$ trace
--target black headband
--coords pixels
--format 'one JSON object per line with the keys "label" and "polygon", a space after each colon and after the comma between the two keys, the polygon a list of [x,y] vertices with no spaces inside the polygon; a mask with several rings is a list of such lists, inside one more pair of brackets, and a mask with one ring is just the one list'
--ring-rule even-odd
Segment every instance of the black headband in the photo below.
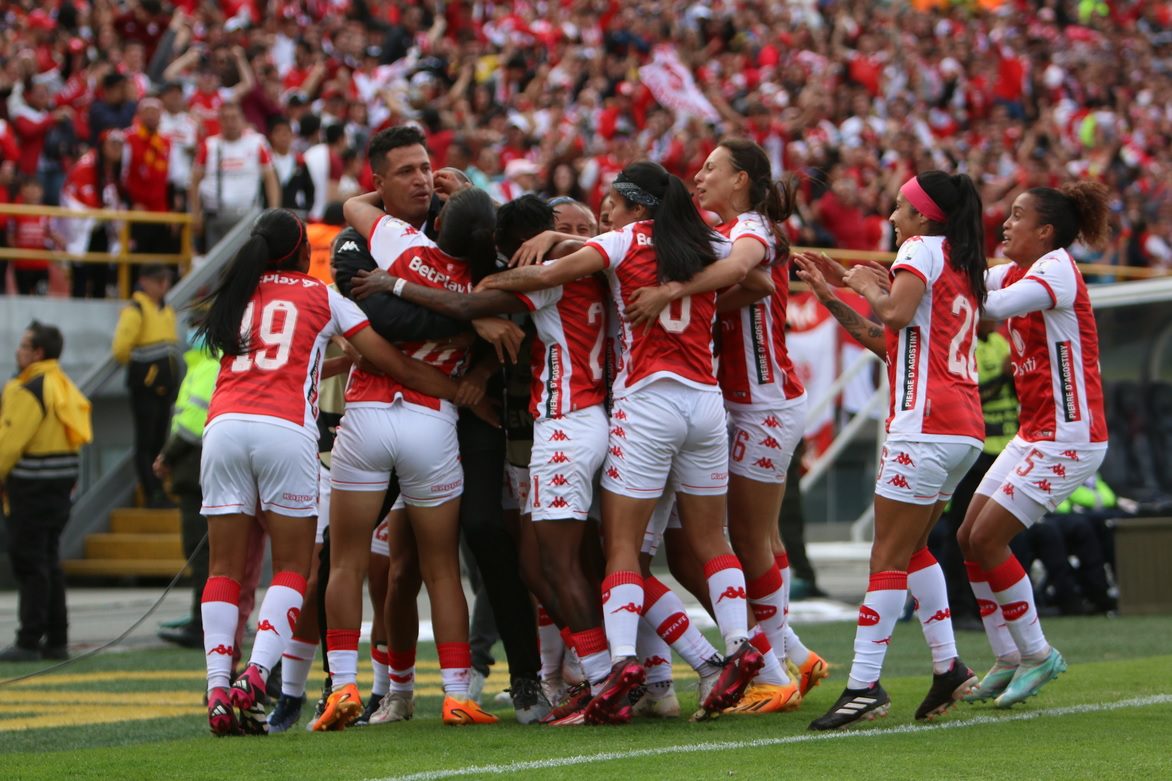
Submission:
{"label": "black headband", "polygon": [[627,199],[634,202],[650,208],[657,208],[661,203],[660,199],[651,194],[629,179],[623,174],[619,174],[612,185],[615,190]]}

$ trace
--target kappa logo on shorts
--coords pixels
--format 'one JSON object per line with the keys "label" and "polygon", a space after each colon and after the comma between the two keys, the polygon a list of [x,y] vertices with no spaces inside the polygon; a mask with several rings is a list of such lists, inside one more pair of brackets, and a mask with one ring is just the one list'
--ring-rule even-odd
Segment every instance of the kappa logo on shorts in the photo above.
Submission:
{"label": "kappa logo on shorts", "polygon": [[895,462],[901,465],[906,466],[915,467],[914,460],[905,452],[899,452],[895,457]]}
{"label": "kappa logo on shorts", "polygon": [[767,436],[762,440],[760,444],[766,448],[775,449],[781,449],[780,443],[772,436]]}
{"label": "kappa logo on shorts", "polygon": [[627,415],[623,409],[619,409],[614,412],[613,417],[616,420],[625,421],[628,419]]}
{"label": "kappa logo on shorts", "polygon": [[1070,449],[1062,451],[1062,455],[1073,461],[1080,461],[1080,455],[1078,451],[1073,449]]}
{"label": "kappa logo on shorts", "polygon": [[257,629],[257,633],[267,631],[271,631],[279,636],[279,633],[274,625],[266,619],[262,619],[258,624]]}
{"label": "kappa logo on shorts", "polygon": [[626,438],[625,430],[621,427],[613,427],[610,432],[611,435],[620,438]]}
{"label": "kappa logo on shorts", "polygon": [[775,469],[774,462],[770,459],[766,457],[762,457],[756,460],[754,465],[760,468],[765,469],[771,470]]}
{"label": "kappa logo on shorts", "polygon": [[895,474],[888,481],[889,484],[902,489],[909,489],[910,485],[904,476],[899,474]]}
{"label": "kappa logo on shorts", "polygon": [[980,616],[983,618],[993,614],[997,611],[998,605],[996,602],[988,600],[977,600]]}
{"label": "kappa logo on shorts", "polygon": [[563,509],[569,506],[568,502],[564,498],[560,497],[556,497],[552,502],[551,501],[549,507],[556,509]]}
{"label": "kappa logo on shorts", "polygon": [[551,485],[559,487],[567,485],[569,481],[564,475],[559,473],[554,476],[550,481]]}
{"label": "kappa logo on shorts", "polygon": [[780,428],[781,424],[779,420],[773,415],[769,415],[763,420],[762,425],[768,428]]}
{"label": "kappa logo on shorts", "polygon": [[550,436],[548,441],[556,441],[558,442],[569,441],[569,437],[560,429],[556,429]]}
{"label": "kappa logo on shorts", "polygon": [[549,464],[561,464],[568,463],[570,460],[563,451],[556,451],[553,456],[549,459]]}
{"label": "kappa logo on shorts", "polygon": [[617,458],[622,459],[624,458],[622,448],[616,445],[614,445],[609,448],[609,453]]}
{"label": "kappa logo on shorts", "polygon": [[1044,491],[1049,494],[1052,493],[1052,485],[1047,479],[1043,478],[1043,479],[1038,480],[1034,483],[1040,490]]}
{"label": "kappa logo on shorts", "polygon": [[1015,498],[1015,490],[1013,485],[1008,483],[1004,483],[1001,488],[1001,492],[1005,495],[1011,498]]}
{"label": "kappa logo on shorts", "polygon": [[859,610],[858,619],[858,626],[873,626],[878,624],[880,620],[879,614],[871,608],[865,605],[861,605]]}
{"label": "kappa logo on shorts", "polygon": [[1060,464],[1053,464],[1050,468],[1053,473],[1058,477],[1062,478],[1066,477],[1066,469],[1064,465]]}
{"label": "kappa logo on shorts", "polygon": [[1005,620],[1012,621],[1019,619],[1027,613],[1029,606],[1027,602],[1023,601],[1019,601],[1002,606],[1002,614]]}
{"label": "kappa logo on shorts", "polygon": [[619,470],[613,466],[608,468],[606,473],[608,477],[614,480],[621,480]]}

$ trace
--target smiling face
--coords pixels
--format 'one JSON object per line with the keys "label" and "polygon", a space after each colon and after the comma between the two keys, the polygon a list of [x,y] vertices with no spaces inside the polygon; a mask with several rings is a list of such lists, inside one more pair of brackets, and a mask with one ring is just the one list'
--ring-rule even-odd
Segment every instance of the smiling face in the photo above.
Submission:
{"label": "smiling face", "polygon": [[907,200],[903,194],[899,193],[896,200],[896,207],[888,219],[894,228],[895,236],[897,245],[901,245],[904,241],[912,236],[927,234],[929,220],[917,211]]}
{"label": "smiling face", "polygon": [[554,208],[555,220],[555,230],[561,232],[584,237],[592,237],[597,234],[596,225],[593,215],[583,206],[572,203],[564,203]]}
{"label": "smiling face", "polygon": [[747,197],[749,178],[747,173],[736,169],[733,163],[731,153],[724,147],[718,146],[708,157],[694,179],[697,197],[701,207],[719,214],[725,222],[748,208]]}
{"label": "smiling face", "polygon": [[1021,265],[1028,265],[1050,250],[1054,234],[1054,226],[1047,224],[1041,224],[1041,216],[1037,208],[1034,197],[1027,192],[1018,196],[1011,207],[1009,215],[1003,224],[1004,243],[1003,250],[1006,257]]}
{"label": "smiling face", "polygon": [[390,149],[386,155],[386,161],[380,173],[373,173],[374,188],[381,194],[384,206],[389,214],[418,227],[426,220],[434,189],[434,183],[431,163],[426,149],[420,143]]}

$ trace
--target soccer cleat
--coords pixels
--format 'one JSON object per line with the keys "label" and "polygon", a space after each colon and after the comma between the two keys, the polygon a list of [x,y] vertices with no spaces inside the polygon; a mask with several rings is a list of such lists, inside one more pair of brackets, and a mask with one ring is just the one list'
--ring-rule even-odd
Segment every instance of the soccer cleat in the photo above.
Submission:
{"label": "soccer cleat", "polygon": [[559,674],[542,680],[541,685],[542,691],[547,701],[552,704],[561,702],[565,697],[568,691],[568,687]]}
{"label": "soccer cleat", "polygon": [[359,717],[363,711],[363,705],[359,691],[355,684],[346,684],[332,691],[327,699],[324,711],[314,724],[314,731],[343,730]]}
{"label": "soccer cleat", "polygon": [[891,702],[889,697],[878,682],[866,689],[845,689],[834,705],[822,716],[810,723],[808,729],[818,731],[842,729],[864,723],[887,715]]}
{"label": "soccer cleat", "polygon": [[998,659],[987,673],[978,686],[963,697],[964,701],[969,703],[980,702],[997,697],[1009,686],[1018,668],[1018,664],[1008,664]]}
{"label": "soccer cleat", "polygon": [[648,685],[644,694],[634,705],[632,709],[632,715],[647,718],[677,718],[680,714],[680,707],[672,680]]}
{"label": "soccer cleat", "polygon": [[974,672],[957,657],[947,672],[942,674],[935,674],[929,692],[915,712],[915,720],[930,720],[942,714],[973,690],[977,686],[978,680]]}
{"label": "soccer cleat", "polygon": [[739,703],[724,712],[732,714],[759,714],[794,711],[801,705],[802,697],[797,683],[792,682],[784,685],[753,683],[746,689]]}
{"label": "soccer cleat", "polygon": [[447,695],[444,699],[442,709],[442,720],[445,725],[454,726],[480,724],[490,724],[497,723],[498,719],[495,715],[483,710],[480,705],[469,699],[463,700]]}
{"label": "soccer cleat", "polygon": [[1046,683],[1054,679],[1067,670],[1067,664],[1057,649],[1052,648],[1045,659],[1035,662],[1022,661],[1008,686],[994,701],[997,708],[1009,708],[1037,694]]}
{"label": "soccer cleat", "polygon": [[542,723],[553,724],[567,717],[582,711],[592,698],[589,685],[585,683],[580,683],[570,687],[559,704],[553,707],[550,711],[541,721]]}
{"label": "soccer cleat", "polygon": [[747,640],[730,656],[725,661],[722,669],[707,697],[701,701],[701,709],[710,716],[720,713],[737,704],[754,677],[764,664],[763,656]]}
{"label": "soccer cleat", "polygon": [[628,722],[632,713],[628,698],[631,690],[643,683],[645,672],[639,660],[633,657],[625,657],[614,661],[611,673],[597,694],[587,704],[584,711],[585,720],[592,724],[616,724]]}
{"label": "soccer cleat", "polygon": [[211,690],[208,694],[208,719],[211,732],[217,737],[242,734],[241,732],[232,703],[229,689],[220,687]]}
{"label": "soccer cleat", "polygon": [[302,709],[306,701],[304,696],[298,697],[287,695],[281,695],[268,718],[268,733],[273,734],[279,734],[287,731],[297,724],[301,716]]}
{"label": "soccer cleat", "polygon": [[383,696],[377,708],[369,717],[369,724],[374,725],[411,720],[414,713],[414,701],[412,693],[404,692],[391,692]]}
{"label": "soccer cleat", "polygon": [[250,663],[243,672],[231,685],[230,694],[233,706],[239,709],[243,718],[245,712],[253,713],[256,705],[267,703],[268,699],[264,677],[257,666]]}
{"label": "soccer cleat", "polygon": [[239,724],[241,731],[244,735],[269,735],[269,727],[264,707],[258,700],[249,708],[239,710]]}
{"label": "soccer cleat", "polygon": [[809,692],[830,674],[830,664],[816,653],[810,650],[807,661],[800,666],[795,666],[796,673],[792,676],[798,680],[800,693],[803,699],[807,696]]}
{"label": "soccer cleat", "polygon": [[306,731],[313,732],[317,721],[324,712],[327,700],[332,687],[332,678],[328,674],[323,681],[322,690],[318,700],[316,701],[313,714],[306,726]]}
{"label": "soccer cleat", "polygon": [[517,722],[525,725],[538,723],[550,713],[552,707],[542,691],[541,686],[536,678],[523,677],[514,679],[510,691]]}
{"label": "soccer cleat", "polygon": [[376,694],[372,693],[367,701],[363,712],[354,723],[355,727],[368,726],[370,723],[370,719],[379,706],[386,695],[384,694]]}

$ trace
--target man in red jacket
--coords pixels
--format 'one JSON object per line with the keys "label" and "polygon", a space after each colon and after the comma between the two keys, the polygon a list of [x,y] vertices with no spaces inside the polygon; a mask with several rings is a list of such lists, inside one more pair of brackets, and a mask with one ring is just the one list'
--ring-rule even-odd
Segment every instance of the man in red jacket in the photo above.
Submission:
{"label": "man in red jacket", "polygon": [[[157,212],[168,212],[168,186],[170,141],[159,132],[163,105],[157,97],[147,97],[139,103],[135,122],[126,135],[128,149],[123,175],[124,187],[134,210]],[[131,235],[135,251],[164,254],[177,252],[177,237],[168,224],[137,223],[132,226]]]}

